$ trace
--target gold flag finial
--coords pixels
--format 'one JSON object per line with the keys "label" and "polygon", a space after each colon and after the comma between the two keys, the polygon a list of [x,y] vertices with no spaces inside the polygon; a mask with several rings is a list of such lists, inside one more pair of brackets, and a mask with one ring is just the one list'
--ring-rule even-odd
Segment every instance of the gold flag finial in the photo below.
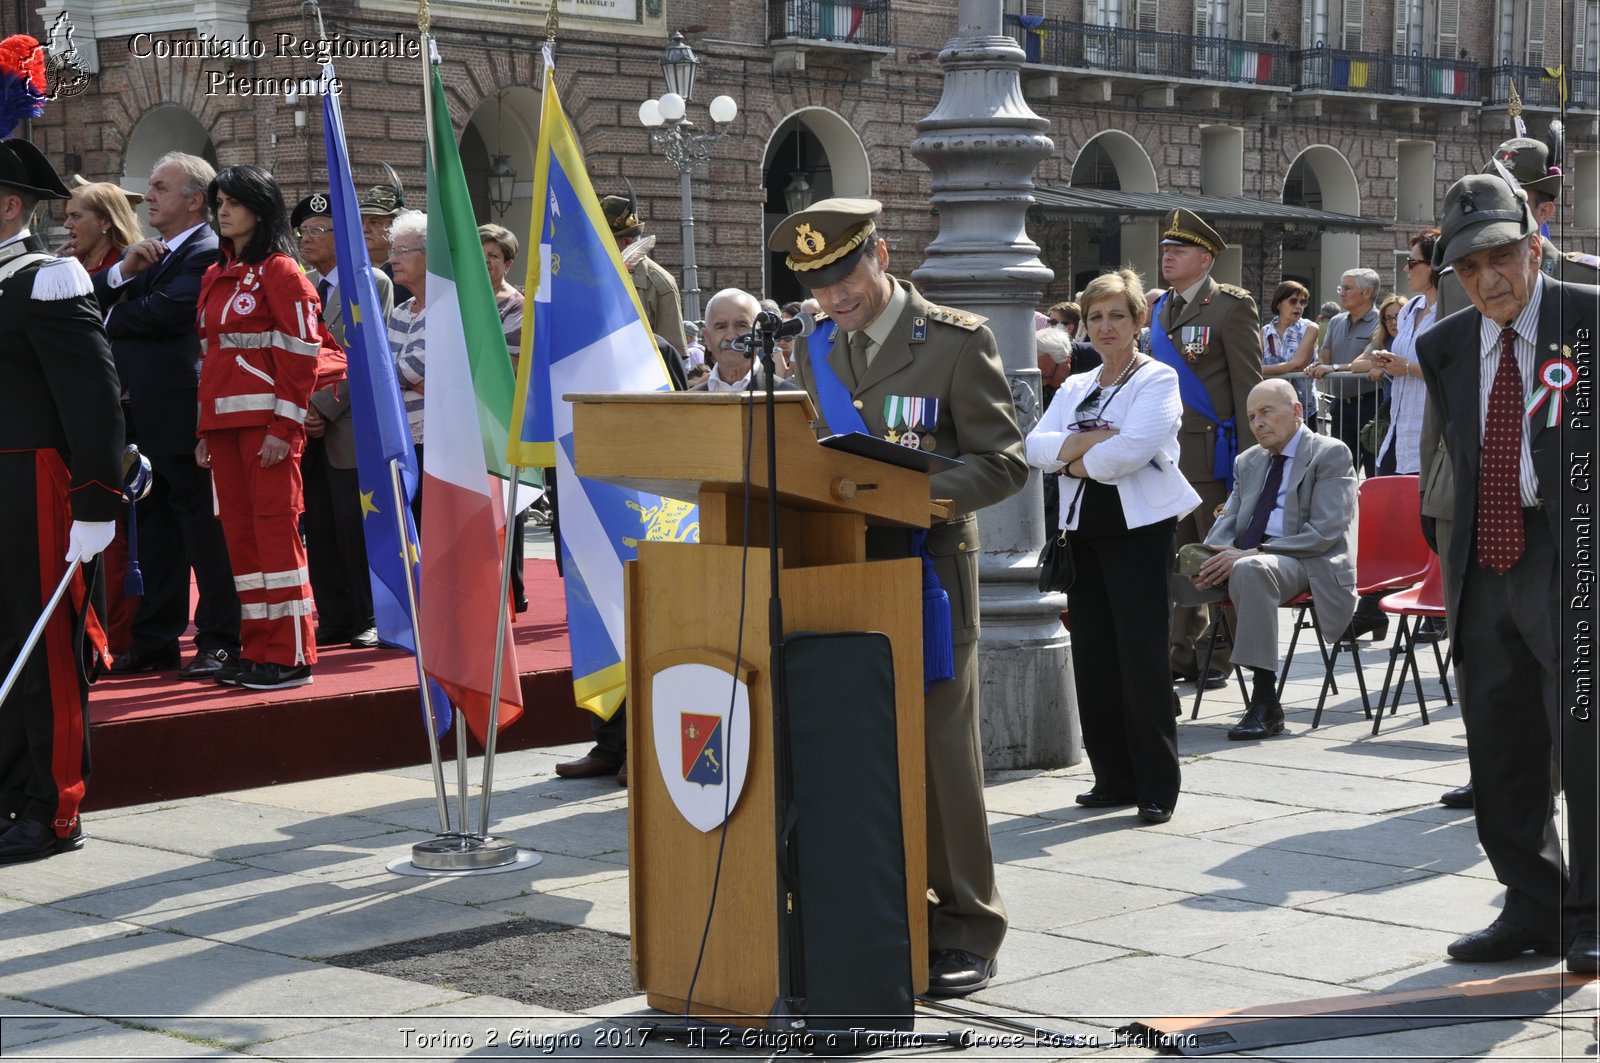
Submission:
{"label": "gold flag finial", "polygon": [[557,9],[557,0],[551,0],[545,24],[546,36],[546,43],[553,46],[555,42],[559,24]]}
{"label": "gold flag finial", "polygon": [[1520,117],[1524,111],[1524,106],[1515,84],[1508,84],[1508,92],[1507,109],[1510,116],[1514,118]]}
{"label": "gold flag finial", "polygon": [[424,35],[430,34],[431,20],[431,16],[429,8],[428,0],[418,0],[418,7],[417,24],[419,32]]}

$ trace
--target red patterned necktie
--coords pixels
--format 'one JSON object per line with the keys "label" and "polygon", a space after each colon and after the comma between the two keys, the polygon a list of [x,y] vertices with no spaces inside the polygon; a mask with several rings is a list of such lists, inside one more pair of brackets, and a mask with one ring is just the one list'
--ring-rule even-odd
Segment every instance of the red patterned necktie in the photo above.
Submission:
{"label": "red patterned necktie", "polygon": [[1502,575],[1523,555],[1524,543],[1520,481],[1520,453],[1524,419],[1523,385],[1515,353],[1516,331],[1509,327],[1502,329],[1500,359],[1491,388],[1484,427],[1477,511],[1477,562]]}

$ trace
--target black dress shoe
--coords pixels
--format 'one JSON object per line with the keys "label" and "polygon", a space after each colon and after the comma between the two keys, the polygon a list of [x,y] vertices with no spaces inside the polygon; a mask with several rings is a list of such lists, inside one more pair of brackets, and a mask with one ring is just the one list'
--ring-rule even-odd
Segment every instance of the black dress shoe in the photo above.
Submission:
{"label": "black dress shoe", "polygon": [[993,959],[986,959],[960,949],[939,949],[931,957],[928,996],[937,997],[965,996],[986,987],[997,971],[997,962]]}
{"label": "black dress shoe", "polygon": [[1388,620],[1386,616],[1377,619],[1354,617],[1339,638],[1339,643],[1350,643],[1360,638],[1370,635],[1377,641],[1382,641],[1387,636],[1388,628]]}
{"label": "black dress shoe", "polygon": [[208,650],[203,649],[198,651],[190,662],[178,671],[179,678],[195,680],[214,680],[218,673],[233,659],[233,655],[222,649]]}
{"label": "black dress shoe", "polygon": [[1173,810],[1154,803],[1146,802],[1139,804],[1137,812],[1139,818],[1142,822],[1150,824],[1159,824],[1169,822],[1173,815]]}
{"label": "black dress shoe", "polygon": [[1600,973],[1600,937],[1595,930],[1578,931],[1566,955],[1566,965],[1569,972],[1581,974],[1591,974]]}
{"label": "black dress shoe", "polygon": [[1447,947],[1448,954],[1455,959],[1467,962],[1497,962],[1513,959],[1531,950],[1539,955],[1558,956],[1563,955],[1563,949],[1557,940],[1525,929],[1500,917],[1483,930],[1458,938]]}
{"label": "black dress shoe", "polygon": [[24,818],[19,820],[0,837],[0,865],[18,863],[42,859],[64,852],[80,849],[84,841],[81,820],[75,823],[71,832],[66,838],[58,837],[50,825],[38,820]]}
{"label": "black dress shoe", "polygon": [[1284,715],[1280,704],[1274,695],[1258,693],[1252,700],[1250,706],[1238,724],[1228,731],[1228,739],[1236,741],[1261,740],[1284,732]]}
{"label": "black dress shoe", "polygon": [[365,649],[376,648],[379,644],[379,637],[375,626],[369,626],[352,635],[349,643],[351,647]]}
{"label": "black dress shoe", "polygon": [[1439,803],[1447,807],[1461,809],[1472,809],[1475,803],[1473,782],[1469,779],[1468,783],[1460,787],[1445,792],[1439,799]]}
{"label": "black dress shoe", "polygon": [[178,667],[181,660],[181,653],[177,644],[159,649],[134,649],[122,656],[115,659],[111,667],[111,674],[134,674],[170,670]]}
{"label": "black dress shoe", "polygon": [[1125,806],[1135,804],[1136,800],[1132,797],[1121,797],[1092,788],[1087,791],[1078,795],[1075,800],[1078,805],[1089,808],[1105,808]]}
{"label": "black dress shoe", "polygon": [[1443,618],[1427,617],[1419,624],[1413,636],[1413,641],[1420,643],[1430,643],[1439,641],[1448,637],[1447,624]]}
{"label": "black dress shoe", "polygon": [[627,788],[629,784],[629,774],[627,765],[624,763],[617,772],[616,777],[617,783],[620,787]]}
{"label": "black dress shoe", "polygon": [[[1221,689],[1227,685],[1227,676],[1223,671],[1216,669],[1209,669],[1204,680],[1204,689],[1210,690]],[[1174,670],[1171,674],[1173,683],[1191,683],[1196,681],[1194,676]]]}
{"label": "black dress shoe", "polygon": [[624,763],[597,756],[592,753],[576,760],[558,763],[555,768],[556,775],[565,778],[590,778],[608,775],[616,776],[626,768]]}

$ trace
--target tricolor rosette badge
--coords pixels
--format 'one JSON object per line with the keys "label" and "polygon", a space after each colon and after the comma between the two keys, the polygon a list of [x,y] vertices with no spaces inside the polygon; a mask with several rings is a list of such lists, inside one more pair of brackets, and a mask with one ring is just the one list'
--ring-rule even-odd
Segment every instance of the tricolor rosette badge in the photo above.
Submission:
{"label": "tricolor rosette badge", "polygon": [[1543,405],[1546,409],[1545,427],[1554,427],[1559,421],[1562,403],[1562,393],[1576,382],[1577,374],[1574,365],[1564,358],[1552,358],[1541,367],[1538,374],[1539,385],[1527,399],[1527,413],[1531,418]]}

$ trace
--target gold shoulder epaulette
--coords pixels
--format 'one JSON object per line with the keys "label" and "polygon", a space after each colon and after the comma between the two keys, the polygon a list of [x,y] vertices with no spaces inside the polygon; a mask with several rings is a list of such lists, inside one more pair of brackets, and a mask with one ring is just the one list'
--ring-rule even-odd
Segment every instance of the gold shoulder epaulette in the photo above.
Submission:
{"label": "gold shoulder epaulette", "polygon": [[1218,282],[1217,289],[1221,292],[1236,298],[1242,299],[1251,297],[1249,292],[1244,288],[1231,284]]}
{"label": "gold shoulder epaulette", "polygon": [[928,310],[928,317],[933,320],[960,328],[967,331],[975,331],[988,322],[986,317],[957,309],[934,304],[930,304]]}

